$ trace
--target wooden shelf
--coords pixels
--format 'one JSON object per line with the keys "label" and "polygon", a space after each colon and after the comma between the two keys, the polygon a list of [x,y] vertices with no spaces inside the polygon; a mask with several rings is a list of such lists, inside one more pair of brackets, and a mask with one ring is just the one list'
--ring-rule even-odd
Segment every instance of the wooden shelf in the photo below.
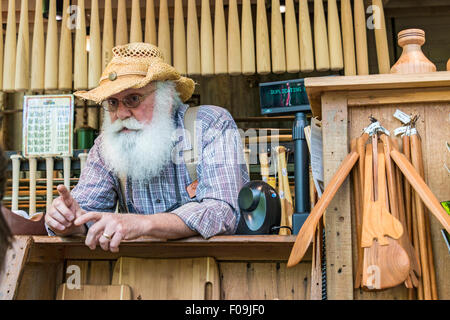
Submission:
{"label": "wooden shelf", "polygon": [[[296,237],[295,235],[286,236],[274,235],[258,235],[254,236],[240,235],[231,235],[227,236],[217,236],[206,240],[201,237],[193,237],[180,240],[164,240],[152,238],[142,238],[122,242],[118,254],[105,251],[98,247],[94,250],[90,250],[84,243],[84,237],[67,237],[31,236],[32,243],[30,251],[29,262],[56,262],[66,259],[111,260],[124,256],[147,258],[188,258],[209,256],[221,261],[287,261]],[[305,261],[311,261],[311,255],[309,251]]]}
{"label": "wooden shelf", "polygon": [[[421,88],[420,90],[435,88],[450,87],[450,71],[439,71],[439,72],[419,74],[385,74],[361,76],[343,76],[323,77],[305,78],[305,85],[308,96],[310,102],[313,115],[321,117],[321,97],[324,92],[342,92],[357,91],[404,89],[406,95],[409,91],[410,95],[417,88]],[[382,103],[397,103],[413,101],[419,102],[417,93],[408,100],[385,101]],[[355,100],[362,100],[361,95]],[[441,99],[439,96],[434,99]],[[371,96],[375,95],[372,91]],[[391,100],[393,95],[391,93]],[[364,95],[367,97],[367,93]]]}

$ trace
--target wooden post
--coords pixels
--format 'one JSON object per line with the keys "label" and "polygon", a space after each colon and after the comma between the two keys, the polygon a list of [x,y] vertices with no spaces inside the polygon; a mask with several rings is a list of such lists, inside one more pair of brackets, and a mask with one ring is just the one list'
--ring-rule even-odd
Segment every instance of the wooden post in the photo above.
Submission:
{"label": "wooden post", "polygon": [[[350,185],[348,179],[342,185],[329,205],[325,217],[326,241],[327,281],[327,297],[331,300],[340,299],[349,300],[353,300],[352,243],[351,206],[350,201]],[[341,93],[336,94],[330,93],[325,93],[322,97],[323,156],[325,187],[330,180],[349,151],[347,97]]]}

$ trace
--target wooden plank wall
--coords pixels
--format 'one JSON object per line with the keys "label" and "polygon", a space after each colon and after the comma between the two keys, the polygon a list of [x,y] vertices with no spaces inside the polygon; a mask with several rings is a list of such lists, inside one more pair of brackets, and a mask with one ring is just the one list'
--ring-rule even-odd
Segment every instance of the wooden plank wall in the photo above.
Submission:
{"label": "wooden plank wall", "polygon": [[[392,116],[397,108],[409,114],[420,114],[416,127],[422,139],[425,173],[425,180],[438,200],[443,201],[450,199],[450,175],[444,167],[444,162],[450,163],[445,146],[445,142],[450,140],[450,104],[434,103],[427,103],[426,107],[420,104],[402,104],[397,106],[387,105],[374,108],[368,107],[357,107],[349,108],[349,120],[351,124],[349,134],[351,138],[359,136],[362,129],[369,124],[368,116],[373,115],[387,129],[392,133],[394,129],[401,126],[400,122]],[[450,299],[450,267],[450,256],[441,234],[441,228],[439,222],[431,215],[430,219],[432,232],[433,252],[437,277],[438,295],[440,299]],[[403,285],[393,289],[389,289],[382,292],[364,292],[360,290],[355,290],[354,299],[407,299],[407,292]],[[398,138],[400,147],[402,142]],[[353,252],[357,252],[354,245]]]}
{"label": "wooden plank wall", "polygon": [[[221,292],[220,293],[221,299],[228,300],[310,300],[311,262],[303,262],[292,268],[287,268],[286,263],[273,261],[256,262],[234,261],[219,261],[219,268]],[[31,263],[26,266],[18,292],[17,299],[55,299],[59,285],[65,282],[67,277],[65,270],[71,265],[76,265],[80,267],[81,273],[81,284],[98,285],[110,285],[114,268],[115,260],[68,260],[64,263],[45,264],[41,263]]]}

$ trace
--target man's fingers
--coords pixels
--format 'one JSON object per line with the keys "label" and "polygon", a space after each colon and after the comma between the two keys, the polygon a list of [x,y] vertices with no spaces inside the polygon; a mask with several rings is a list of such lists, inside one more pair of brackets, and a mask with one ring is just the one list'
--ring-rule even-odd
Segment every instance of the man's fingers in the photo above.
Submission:
{"label": "man's fingers", "polygon": [[[97,244],[100,237],[103,233],[103,231],[107,223],[105,219],[101,219],[90,227],[85,240],[85,244],[92,250],[94,250]],[[88,213],[85,215],[87,215],[92,213]]]}
{"label": "man's fingers", "polygon": [[52,210],[49,214],[49,218],[50,217],[66,227],[69,227],[73,224],[69,221],[68,221],[67,217],[62,214],[59,209],[55,207]]}
{"label": "man's fingers", "polygon": [[46,222],[49,227],[53,230],[62,231],[66,230],[66,227],[62,224],[57,221],[51,217],[47,215],[46,216]]}
{"label": "man's fingers", "polygon": [[60,214],[67,222],[71,223],[75,219],[74,214],[66,205],[64,201],[56,199],[53,205],[53,207],[57,210],[52,211],[52,217],[54,214],[54,212],[56,212]]}
{"label": "man's fingers", "polygon": [[109,244],[116,230],[117,223],[114,221],[112,221],[108,223],[107,224],[105,227],[101,237],[99,239],[99,243],[102,249],[106,251],[110,250],[109,249]]}
{"label": "man's fingers", "polygon": [[103,217],[103,213],[97,212],[88,212],[84,214],[83,214],[76,218],[76,219],[74,222],[75,225],[78,226],[82,225],[88,222],[89,221],[98,221]]}
{"label": "man's fingers", "polygon": [[113,252],[119,252],[119,247],[121,240],[122,242],[123,237],[122,233],[120,231],[116,231],[113,236],[109,244],[110,251]]}
{"label": "man's fingers", "polygon": [[65,203],[67,207],[70,207],[74,201],[70,193],[65,186],[66,185],[58,185],[57,188],[57,190],[59,194]]}

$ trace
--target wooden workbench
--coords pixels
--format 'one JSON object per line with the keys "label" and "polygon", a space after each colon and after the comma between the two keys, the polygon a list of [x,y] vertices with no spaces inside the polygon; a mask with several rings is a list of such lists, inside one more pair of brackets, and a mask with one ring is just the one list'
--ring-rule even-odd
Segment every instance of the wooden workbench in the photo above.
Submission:
{"label": "wooden workbench", "polygon": [[[450,163],[445,143],[450,141],[450,72],[436,72],[427,74],[350,76],[306,78],[305,83],[313,114],[322,119],[323,141],[323,160],[325,184],[330,180],[344,158],[348,153],[351,139],[359,136],[369,123],[368,117],[372,115],[391,132],[402,124],[392,116],[397,108],[409,114],[420,114],[416,127],[422,139],[422,147],[424,154],[425,180],[439,201],[450,200],[450,175],[444,167],[444,162]],[[327,282],[328,299],[407,299],[407,293],[404,285],[381,292],[363,292],[359,290],[353,290],[353,269],[356,253],[354,224],[351,207],[350,185],[347,179],[330,204],[326,216]],[[438,294],[440,299],[450,299],[450,256],[440,232],[442,228],[432,214],[431,223],[434,261],[437,275]]]}
{"label": "wooden workbench", "polygon": [[296,236],[266,235],[268,236],[218,236],[205,240],[199,236],[181,240],[169,241],[147,238],[121,242],[119,253],[112,253],[98,248],[92,252],[84,243],[84,238],[67,238],[40,236],[16,236],[13,248],[8,253],[4,271],[0,275],[0,299],[55,299],[57,289],[66,279],[65,269],[71,264],[84,265],[86,273],[82,275],[82,284],[106,285],[111,284],[112,271],[115,263],[119,257],[160,258],[181,258],[212,257],[216,259],[218,265],[220,278],[220,299],[249,299],[253,300],[270,299],[310,299],[311,252],[309,252],[305,261],[293,268],[286,268],[286,263]]}

